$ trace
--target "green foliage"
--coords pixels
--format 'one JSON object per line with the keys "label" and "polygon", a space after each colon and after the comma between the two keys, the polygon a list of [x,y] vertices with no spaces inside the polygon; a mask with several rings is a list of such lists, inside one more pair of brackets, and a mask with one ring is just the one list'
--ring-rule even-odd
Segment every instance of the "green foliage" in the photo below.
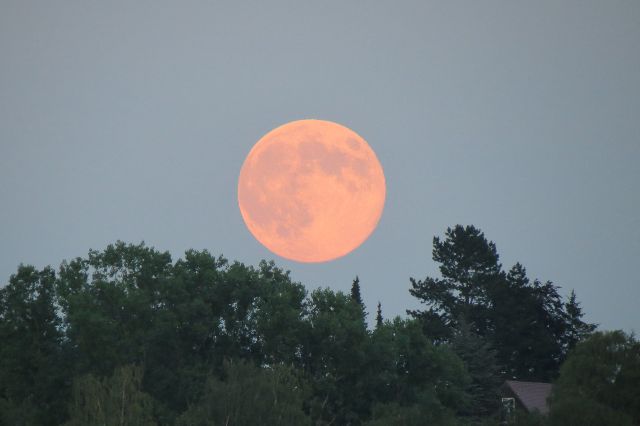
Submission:
{"label": "green foliage", "polygon": [[324,421],[345,424],[352,422],[367,411],[367,400],[364,394],[365,390],[359,379],[364,373],[366,344],[368,336],[360,304],[353,303],[352,299],[341,292],[334,292],[328,289],[318,289],[311,293],[307,311],[307,330],[302,348],[304,369],[311,379],[314,396],[310,404],[310,408],[313,416]]}
{"label": "green foliage", "polygon": [[[76,374],[93,373],[103,376],[117,366],[136,363],[146,366],[144,387],[154,398],[158,399],[169,413],[183,411],[189,402],[198,398],[204,385],[207,370],[221,371],[224,358],[245,358],[260,362],[299,362],[299,358],[305,291],[302,285],[291,282],[288,275],[272,263],[261,262],[257,269],[237,262],[229,264],[226,259],[213,257],[206,251],[189,251],[172,266],[169,254],[141,245],[128,245],[118,242],[102,252],[91,251],[87,260],[79,259],[62,265],[58,287],[68,335],[76,350]],[[165,421],[171,423],[173,415],[167,413]]]}
{"label": "green foliage", "polygon": [[[477,228],[456,226],[442,239],[434,238],[434,255],[443,277],[414,281],[412,291],[429,309],[411,312],[415,319],[383,320],[379,302],[374,330],[367,329],[359,279],[354,280],[350,294],[320,288],[308,294],[302,284],[291,281],[289,273],[264,260],[255,267],[213,256],[208,252],[190,250],[174,263],[169,254],[143,245],[118,242],[101,251],[91,250],[87,257],[63,262],[57,275],[52,268],[37,269],[21,265],[0,294],[0,425],[119,424],[199,425],[214,424],[312,424],[318,425],[403,424],[476,424],[491,419],[499,373],[520,378],[552,378],[567,349],[576,345],[573,354],[582,354],[581,342],[595,327],[582,321],[582,311],[573,294],[565,304],[552,283],[530,282],[519,263],[506,273],[502,272],[495,246]],[[558,392],[554,414],[559,419],[580,404],[592,404],[582,411],[612,417],[611,409],[636,420],[638,400],[621,397],[614,403],[598,394],[575,401]],[[637,378],[631,358],[626,361],[615,391],[631,393]],[[562,384],[572,375],[563,371]],[[598,374],[596,382],[607,378]]]}
{"label": "green foliage", "polygon": [[433,394],[442,408],[456,410],[468,404],[468,396],[464,391],[470,380],[461,360],[446,346],[435,346],[425,337],[418,322],[414,320],[403,320],[396,316],[393,322],[387,321],[373,333],[370,348],[367,357],[369,374],[365,376],[368,383],[367,388],[371,390],[371,399],[380,404],[388,404],[399,403],[405,406],[416,404],[426,396]]}
{"label": "green foliage", "polygon": [[247,362],[224,362],[224,380],[213,376],[209,378],[202,398],[188,409],[177,421],[178,426],[233,425],[240,426],[263,425],[268,426],[293,425],[311,425],[311,420],[303,410],[303,403],[307,393],[306,385],[292,368],[279,365],[260,368]]}
{"label": "green foliage", "polygon": [[148,395],[141,391],[142,369],[132,366],[125,366],[115,370],[111,377],[99,379],[91,375],[79,377],[74,381],[72,402],[70,406],[70,418],[64,426],[80,426],[93,425],[116,426],[153,426],[157,424],[154,420],[154,400]]}
{"label": "green foliage", "polygon": [[292,282],[288,273],[276,267],[272,261],[268,263],[263,261],[260,265],[257,278],[261,291],[261,295],[257,303],[258,310],[257,315],[256,330],[261,344],[259,362],[271,364],[280,363],[301,365],[301,348],[307,328],[304,318],[306,312],[305,307],[306,290],[302,284]]}
{"label": "green foliage", "polygon": [[43,421],[45,417],[43,410],[33,403],[32,398],[28,398],[21,401],[9,400],[0,397],[0,425],[5,426],[28,426],[42,424],[56,424],[51,421],[47,422]]}
{"label": "green foliage", "polygon": [[555,402],[549,417],[549,426],[632,426],[638,423],[634,423],[629,415],[625,413],[589,399],[578,395],[572,396],[568,395]]}
{"label": "green foliage", "polygon": [[638,391],[640,384],[640,343],[635,338],[620,331],[612,332],[596,332],[586,340],[577,344],[561,368],[560,376],[552,391],[550,419],[553,425],[593,424],[606,425],[640,424],[640,395]]}
{"label": "green foliage", "polygon": [[548,420],[546,416],[542,415],[537,411],[530,413],[523,411],[518,410],[515,416],[513,426],[545,426],[548,424]]}
{"label": "green foliage", "polygon": [[597,325],[595,324],[586,323],[581,319],[584,315],[577,299],[575,291],[572,289],[569,299],[565,304],[566,320],[565,344],[567,350],[571,350],[579,342],[585,339],[596,329]]}
{"label": "green foliage", "polygon": [[417,402],[409,405],[403,405],[396,403],[379,404],[374,407],[371,420],[365,423],[366,426],[418,426],[427,425],[454,426],[458,424],[454,413],[441,405],[437,397],[432,392],[426,392],[418,396]]}
{"label": "green foliage", "polygon": [[427,335],[436,340],[449,339],[458,319],[465,319],[476,333],[484,335],[486,321],[485,312],[489,303],[488,290],[492,283],[500,278],[500,270],[499,257],[494,243],[487,241],[482,232],[473,226],[457,225],[453,228],[448,228],[445,234],[446,238],[442,242],[438,236],[433,238],[433,260],[440,264],[439,268],[442,278],[434,278],[428,277],[421,281],[410,278],[412,286],[410,293],[428,306],[428,311],[408,311],[411,315],[422,320]]}
{"label": "green foliage", "polygon": [[158,295],[163,284],[170,279],[172,265],[170,255],[139,245],[126,245],[119,241],[116,245],[110,245],[102,252],[91,250],[87,259],[77,259],[61,266],[58,287],[65,320],[66,333],[77,349],[75,363],[78,374],[93,373],[105,376],[118,366],[135,363],[144,363],[149,326],[153,324],[155,310],[159,304]]}
{"label": "green foliage", "polygon": [[351,300],[364,308],[364,304],[361,295],[359,280],[358,276],[356,276],[352,283],[351,291],[350,296],[351,294]]}
{"label": "green foliage", "polygon": [[65,401],[69,390],[66,380],[69,373],[64,359],[61,323],[56,309],[55,282],[55,273],[49,266],[40,271],[31,266],[20,265],[16,274],[12,275],[8,285],[0,289],[0,370],[0,404],[4,407],[0,412],[0,421],[8,425],[21,424],[34,424],[51,425],[59,423],[64,416]]}
{"label": "green foliage", "polygon": [[505,377],[519,380],[548,381],[555,377],[564,356],[565,315],[562,300],[557,287],[548,281],[544,283],[537,280],[531,282],[527,277],[525,268],[517,262],[509,271],[504,280],[497,281],[491,290],[492,308],[489,312],[493,330],[489,337],[498,350],[497,357],[499,362],[505,369]]}
{"label": "green foliage", "polygon": [[426,310],[415,310],[407,312],[421,321],[426,335],[437,342],[450,341],[461,320],[466,322],[471,331],[495,348],[497,362],[503,369],[503,377],[512,379],[545,381],[555,377],[569,347],[592,331],[596,326],[582,322],[582,314],[574,294],[565,305],[556,287],[552,282],[529,281],[525,268],[517,262],[506,275],[502,270],[495,244],[487,240],[482,232],[474,226],[447,228],[444,241],[435,236],[433,243],[433,259],[440,264],[441,279],[429,277],[419,281],[411,278],[411,293],[427,306]]}
{"label": "green foliage", "polygon": [[360,309],[362,320],[364,322],[366,318],[367,314],[365,306],[361,296],[360,283],[358,276],[356,276],[352,284],[350,295],[352,302],[356,304]]}
{"label": "green foliage", "polygon": [[476,417],[491,415],[497,411],[499,398],[498,389],[502,382],[499,376],[499,369],[496,359],[496,352],[487,341],[475,334],[464,320],[458,320],[458,327],[454,332],[451,344],[453,350],[463,362],[470,376],[470,383],[465,389],[470,398],[469,405],[460,410],[462,415]]}

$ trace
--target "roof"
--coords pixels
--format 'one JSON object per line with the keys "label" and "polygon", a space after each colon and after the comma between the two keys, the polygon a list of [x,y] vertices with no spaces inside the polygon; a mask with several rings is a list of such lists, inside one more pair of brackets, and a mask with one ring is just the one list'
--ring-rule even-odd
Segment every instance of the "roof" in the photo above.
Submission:
{"label": "roof", "polygon": [[552,387],[551,383],[517,381],[507,380],[505,384],[515,395],[522,405],[530,412],[537,410],[542,414],[547,414],[549,411],[547,400],[551,393]]}

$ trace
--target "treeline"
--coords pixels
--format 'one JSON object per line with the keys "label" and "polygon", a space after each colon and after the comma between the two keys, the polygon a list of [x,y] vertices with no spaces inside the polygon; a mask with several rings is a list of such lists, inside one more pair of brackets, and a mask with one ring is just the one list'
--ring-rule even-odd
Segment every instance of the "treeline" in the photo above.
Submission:
{"label": "treeline", "polygon": [[433,259],[440,264],[441,277],[411,278],[411,294],[424,303],[424,310],[408,311],[408,318],[384,319],[380,303],[369,328],[359,280],[354,279],[350,294],[320,288],[309,293],[272,262],[262,261],[256,268],[210,255],[207,251],[187,251],[183,258],[174,262],[169,254],[146,246],[119,242],[101,251],[90,251],[87,257],[63,262],[58,270],[21,265],[0,292],[0,425],[437,425],[498,424],[500,413],[498,388],[505,379],[540,381],[557,380],[549,418],[520,414],[515,421],[524,424],[587,424],[578,418],[580,412],[601,420],[595,424],[639,424],[640,347],[633,337],[620,332],[594,333],[595,325],[585,322],[574,292],[565,301],[553,283],[529,279],[520,263],[504,272],[495,246],[474,226],[455,226],[433,241]]}

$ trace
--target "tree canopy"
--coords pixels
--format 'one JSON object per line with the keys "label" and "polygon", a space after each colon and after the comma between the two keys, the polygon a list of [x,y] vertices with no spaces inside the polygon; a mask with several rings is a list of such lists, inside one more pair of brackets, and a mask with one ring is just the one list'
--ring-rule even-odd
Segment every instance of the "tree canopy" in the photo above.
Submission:
{"label": "tree canopy", "polygon": [[449,342],[463,323],[473,333],[486,340],[496,351],[496,357],[505,378],[543,381],[555,378],[569,347],[588,335],[596,326],[582,321],[582,313],[574,292],[565,304],[556,285],[549,281],[530,280],[523,265],[516,263],[507,273],[502,269],[495,244],[487,239],[481,231],[473,226],[457,226],[447,229],[444,239],[433,237],[433,260],[440,264],[441,277],[427,277],[422,280],[410,279],[411,285],[410,293],[426,305],[427,309],[407,312],[422,323],[425,334],[437,342]]}
{"label": "tree canopy", "polygon": [[[571,354],[561,371],[551,419],[564,419],[576,404],[593,403],[590,408],[606,415],[607,409],[638,422],[637,400],[622,396],[612,401],[606,392],[628,393],[637,382],[634,354],[637,348],[629,336],[591,334],[596,326],[583,321],[583,312],[574,292],[565,302],[554,283],[529,279],[522,264],[503,271],[495,245],[476,227],[458,225],[433,240],[433,259],[440,264],[441,277],[411,278],[411,293],[427,306],[425,310],[410,311],[409,318],[383,318],[380,301],[373,324],[367,324],[359,277],[354,278],[349,294],[324,288],[309,291],[271,261],[249,266],[201,251],[190,250],[174,262],[170,254],[141,244],[116,243],[101,250],[90,250],[87,256],[62,262],[58,270],[20,265],[0,293],[0,425],[75,425],[84,424],[153,425],[282,424],[345,425],[476,424],[493,421],[497,413],[498,387],[505,378],[545,380],[555,378],[567,354]],[[586,366],[602,368],[592,378],[601,385],[578,402],[570,396],[575,389],[585,386],[580,380]],[[606,351],[612,347],[625,349],[593,360],[592,351]],[[616,383],[611,384],[611,371],[617,371]]]}
{"label": "tree canopy", "polygon": [[620,331],[596,332],[587,339],[577,344],[563,365],[551,399],[551,425],[557,425],[631,425],[640,423],[640,343],[632,336]]}

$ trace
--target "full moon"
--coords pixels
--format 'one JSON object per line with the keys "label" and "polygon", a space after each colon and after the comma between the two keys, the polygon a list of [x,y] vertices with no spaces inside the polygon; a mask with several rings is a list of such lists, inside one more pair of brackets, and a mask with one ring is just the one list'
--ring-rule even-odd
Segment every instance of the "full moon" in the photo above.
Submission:
{"label": "full moon", "polygon": [[386,188],[383,170],[374,152],[363,138],[348,128],[333,122],[309,119],[290,122],[274,129],[262,137],[253,147],[246,158],[240,172],[238,187],[238,202],[244,222],[255,238],[272,252],[284,258],[300,262],[325,262],[344,256],[360,246],[376,228],[384,207]]}

